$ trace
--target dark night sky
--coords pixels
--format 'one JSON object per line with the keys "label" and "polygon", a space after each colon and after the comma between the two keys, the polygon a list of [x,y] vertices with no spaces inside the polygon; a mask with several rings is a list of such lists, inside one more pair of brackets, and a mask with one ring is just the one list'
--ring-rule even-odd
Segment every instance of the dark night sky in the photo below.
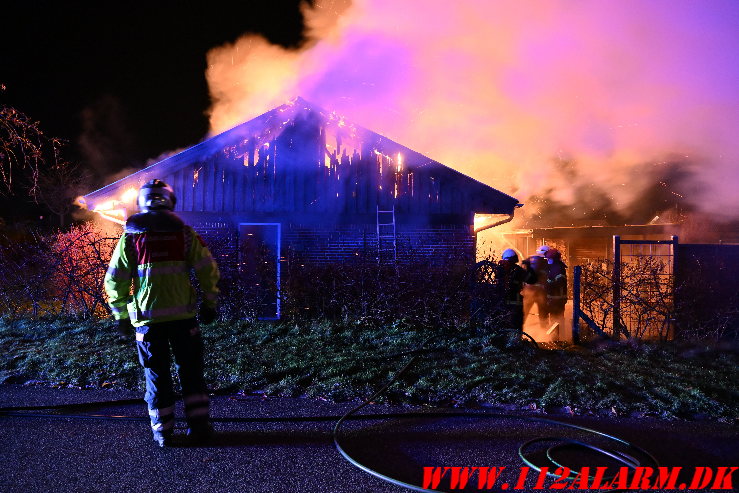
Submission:
{"label": "dark night sky", "polygon": [[[301,96],[320,106],[340,112],[354,121],[528,203],[532,197],[551,197],[566,210],[577,211],[577,216],[590,214],[593,200],[581,190],[598,190],[599,198],[620,211],[659,209],[679,197],[713,215],[736,217],[739,175],[736,171],[737,85],[738,76],[736,23],[739,13],[737,0],[702,2],[647,0],[636,2],[548,2],[544,9],[537,0],[519,2],[422,0],[378,0],[349,2],[326,0],[310,16],[316,39],[273,65],[255,57],[235,62],[232,49],[214,64],[230,74],[218,78],[220,122],[214,117],[213,127],[220,131],[276,106],[269,98]],[[209,130],[205,53],[248,34],[262,34],[270,43],[295,48],[305,42],[300,0],[256,0],[236,2],[78,2],[11,0],[0,7],[0,82],[8,88],[0,93],[0,103],[14,106],[40,122],[47,134],[70,141],[68,156],[97,174],[98,184],[109,181],[115,171],[142,167],[147,161],[200,142]],[[656,185],[669,200],[658,206],[642,206]],[[564,160],[575,167],[566,174],[550,164]],[[229,75],[249,83],[252,78],[275,89],[233,82]],[[280,58],[282,50],[258,50],[261,56]]]}
{"label": "dark night sky", "polygon": [[138,167],[161,153],[195,144],[204,137],[208,129],[207,111],[209,100],[205,77],[206,53],[211,48],[234,41],[244,33],[261,33],[271,42],[288,47],[299,45],[303,40],[303,20],[298,0],[218,2],[58,2],[14,1],[2,8],[0,82],[8,88],[0,95],[0,102],[15,107],[41,123],[46,134],[69,140],[69,157],[85,162],[88,158],[79,145],[82,134],[94,137],[102,154],[95,170],[100,176],[127,166]]}

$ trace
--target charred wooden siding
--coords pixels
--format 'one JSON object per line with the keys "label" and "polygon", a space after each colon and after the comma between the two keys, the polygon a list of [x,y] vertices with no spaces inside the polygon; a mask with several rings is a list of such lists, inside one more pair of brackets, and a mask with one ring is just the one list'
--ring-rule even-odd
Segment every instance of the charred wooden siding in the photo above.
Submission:
{"label": "charred wooden siding", "polygon": [[213,242],[223,243],[224,262],[234,264],[238,249],[238,228],[240,223],[277,223],[281,224],[283,251],[295,251],[315,262],[328,262],[359,257],[377,257],[377,211],[393,209],[395,214],[397,259],[406,263],[416,259],[474,258],[474,237],[472,230],[474,214],[512,214],[517,203],[515,199],[378,134],[346,122],[341,118],[298,99],[88,195],[89,204],[113,201],[127,188],[136,187],[155,177],[172,184],[178,199],[175,210]]}
{"label": "charred wooden siding", "polygon": [[492,207],[485,199],[485,186],[414,152],[380,138],[361,143],[361,149],[329,148],[325,144],[327,128],[319,126],[311,132],[300,131],[301,141],[293,136],[298,131],[288,127],[276,138],[265,141],[257,136],[240,140],[236,145],[220,150],[158,177],[172,184],[179,199],[177,211],[240,212],[263,214],[330,214],[332,219],[344,223],[371,222],[377,207],[388,209],[394,206],[397,214],[430,220],[432,216],[456,216],[463,222],[470,223],[474,211],[484,212]]}

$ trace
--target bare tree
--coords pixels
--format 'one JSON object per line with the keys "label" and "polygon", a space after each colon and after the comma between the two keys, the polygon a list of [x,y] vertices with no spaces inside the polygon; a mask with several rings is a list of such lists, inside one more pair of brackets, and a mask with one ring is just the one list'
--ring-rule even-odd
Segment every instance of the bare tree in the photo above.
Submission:
{"label": "bare tree", "polygon": [[64,226],[64,219],[74,208],[74,199],[83,194],[91,179],[89,173],[81,169],[80,164],[64,161],[60,161],[49,167],[42,168],[38,176],[38,200],[46,206],[50,211],[58,216],[60,228]]}
{"label": "bare tree", "polygon": [[115,227],[88,222],[53,234],[36,234],[28,236],[23,242],[0,236],[0,316],[13,318],[69,315],[86,318],[108,316],[109,309],[105,301],[103,280],[109,259],[121,233]]}
{"label": "bare tree", "polygon": [[666,340],[670,334],[670,323],[674,316],[675,308],[672,276],[665,276],[668,268],[663,261],[653,256],[644,256],[622,264],[619,282],[620,286],[620,318],[614,326],[613,321],[614,305],[613,301],[614,269],[613,260],[601,259],[583,265],[581,291],[581,310],[615,340],[624,336],[628,338]]}
{"label": "bare tree", "polygon": [[[65,140],[47,136],[42,130],[39,123],[15,108],[0,103],[0,194],[8,196],[27,194],[37,203],[42,203],[53,213],[59,216],[61,226],[65,215],[71,211],[74,198],[78,195],[88,178],[78,165],[65,160],[60,156]],[[6,87],[0,83],[0,91],[4,91]]]}
{"label": "bare tree", "polygon": [[0,193],[11,194],[25,190],[35,199],[39,194],[38,183],[39,175],[42,168],[47,162],[56,163],[62,143],[59,139],[49,138],[41,131],[39,123],[14,108],[4,105],[0,105]]}

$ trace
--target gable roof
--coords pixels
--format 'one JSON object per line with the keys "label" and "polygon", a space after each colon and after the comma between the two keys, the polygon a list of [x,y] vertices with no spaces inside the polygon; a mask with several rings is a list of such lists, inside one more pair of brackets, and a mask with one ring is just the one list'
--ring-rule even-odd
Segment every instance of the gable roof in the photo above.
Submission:
{"label": "gable roof", "polygon": [[[512,214],[518,203],[516,199],[385,137],[346,120],[334,112],[326,112],[299,97],[259,116],[88,194],[83,197],[91,210],[114,209],[123,202],[121,196],[126,190],[137,189],[149,179],[162,178],[173,186],[178,197],[192,197],[178,204],[178,210],[209,210],[207,200],[199,200],[198,194],[221,193],[200,183],[199,174],[207,170],[212,188],[217,180],[213,173],[221,172],[221,189],[227,181],[238,181],[242,186],[259,182],[255,177],[271,181],[271,194],[302,193],[297,202],[306,199],[317,213],[324,207],[343,207],[349,206],[354,212],[365,206],[375,211],[375,203],[398,204],[398,210],[411,212],[418,202],[428,203],[433,213],[452,213]],[[309,176],[309,190],[301,187],[294,176]],[[247,207],[238,197],[230,197],[232,208]],[[242,193],[237,184],[233,184],[232,196]],[[227,212],[229,206],[221,204],[219,209]],[[271,208],[279,210],[273,197]],[[284,200],[295,206],[295,199]]]}

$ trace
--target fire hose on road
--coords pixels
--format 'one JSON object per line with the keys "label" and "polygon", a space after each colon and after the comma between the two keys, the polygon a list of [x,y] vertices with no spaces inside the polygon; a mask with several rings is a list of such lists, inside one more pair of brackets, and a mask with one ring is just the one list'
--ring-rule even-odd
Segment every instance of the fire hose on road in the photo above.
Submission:
{"label": "fire hose on road", "polygon": [[[384,359],[413,355],[408,361],[387,383],[357,406],[340,416],[332,415],[285,417],[231,417],[211,418],[212,422],[235,423],[279,423],[335,421],[332,434],[334,446],[344,459],[363,471],[392,484],[420,492],[444,491],[437,488],[433,490],[388,476],[364,464],[351,455],[342,444],[342,426],[346,421],[421,418],[456,418],[511,419],[530,421],[560,426],[575,430],[603,439],[612,444],[614,448],[593,445],[584,441],[565,437],[539,437],[526,441],[518,447],[518,454],[525,465],[540,473],[544,471],[547,476],[563,479],[575,479],[574,475],[565,478],[551,471],[567,467],[561,460],[555,459],[556,453],[566,448],[576,448],[597,454],[630,469],[645,466],[658,467],[658,461],[647,451],[623,439],[592,429],[552,419],[491,412],[455,411],[439,411],[372,414],[355,414],[370,404],[401,378],[422,355],[447,351],[448,347],[426,347],[433,338],[429,338],[415,349],[383,358]],[[142,403],[142,398],[55,405],[0,407],[0,417],[63,419],[79,419],[133,421],[149,421],[148,417],[105,414],[43,413],[37,411],[54,410],[76,411],[102,406],[135,404]],[[533,457],[543,451],[532,452],[536,445],[552,444],[545,448],[546,464],[538,463]],[[605,481],[613,478],[600,478]]]}

